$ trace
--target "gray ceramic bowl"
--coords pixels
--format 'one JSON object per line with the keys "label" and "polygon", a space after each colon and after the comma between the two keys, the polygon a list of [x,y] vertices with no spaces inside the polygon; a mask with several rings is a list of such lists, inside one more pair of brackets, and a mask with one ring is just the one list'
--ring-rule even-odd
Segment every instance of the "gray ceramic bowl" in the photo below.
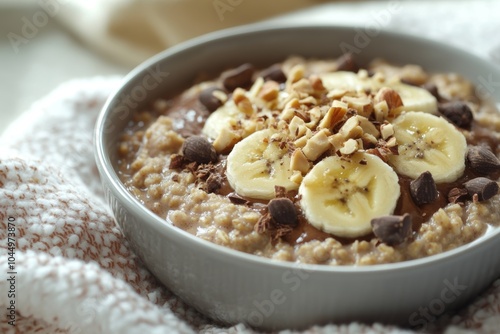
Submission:
{"label": "gray ceramic bowl", "polygon": [[159,96],[172,95],[189,86],[198,73],[207,70],[216,71],[246,62],[268,65],[292,54],[320,57],[332,57],[341,55],[341,46],[351,45],[359,51],[357,58],[362,62],[380,56],[397,63],[416,63],[431,71],[451,71],[463,74],[478,85],[478,94],[489,95],[500,102],[500,88],[486,84],[499,81],[500,73],[496,67],[476,57],[451,47],[415,37],[382,31],[375,36],[370,36],[366,46],[359,45],[361,29],[331,26],[292,26],[258,25],[219,32],[198,38],[167,50],[144,63],[127,76],[122,85],[109,99],[97,122],[95,136],[96,158],[107,198],[122,230],[132,247],[156,277],[186,302],[211,318],[230,324],[241,322],[263,329],[303,328],[316,324],[336,323],[352,321],[395,323],[415,328],[424,328],[445,310],[458,307],[474,297],[500,275],[500,229],[496,229],[472,243],[439,255],[402,263],[361,267],[351,266],[337,267],[279,262],[235,251],[204,241],[170,225],[145,208],[124,188],[117,175],[117,144],[118,136],[133,114]]}

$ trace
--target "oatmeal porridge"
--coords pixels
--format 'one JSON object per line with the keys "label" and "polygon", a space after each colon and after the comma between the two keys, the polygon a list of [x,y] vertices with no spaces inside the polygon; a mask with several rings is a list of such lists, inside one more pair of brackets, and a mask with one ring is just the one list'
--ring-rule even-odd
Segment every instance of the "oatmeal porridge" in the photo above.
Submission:
{"label": "oatmeal porridge", "polygon": [[244,252],[278,260],[331,265],[365,265],[404,261],[440,253],[470,242],[497,226],[500,216],[500,199],[498,181],[500,174],[500,114],[492,103],[477,99],[474,85],[456,73],[429,73],[416,64],[395,65],[378,58],[360,68],[349,54],[335,59],[307,59],[295,56],[266,68],[259,69],[248,63],[225,71],[214,79],[196,83],[173,99],[155,101],[150,110],[138,111],[124,132],[119,145],[120,178],[128,189],[141,203],[170,224],[211,242]]}

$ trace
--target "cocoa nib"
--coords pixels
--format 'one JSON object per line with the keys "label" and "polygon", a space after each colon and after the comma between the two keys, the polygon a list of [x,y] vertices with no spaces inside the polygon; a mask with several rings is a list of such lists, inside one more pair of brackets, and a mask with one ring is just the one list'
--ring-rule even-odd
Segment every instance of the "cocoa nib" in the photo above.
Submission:
{"label": "cocoa nib", "polygon": [[395,215],[378,217],[371,220],[371,225],[374,233],[376,237],[386,244],[390,246],[401,244],[409,238],[411,234],[412,223],[411,216],[407,213],[402,216],[397,216]]}
{"label": "cocoa nib", "polygon": [[275,189],[275,197],[278,198],[286,197],[287,193],[286,188],[281,186],[277,186],[276,184]]}
{"label": "cocoa nib", "polygon": [[216,193],[222,186],[224,180],[222,176],[217,174],[212,174],[207,178],[206,183],[206,189],[205,189],[207,193]]}
{"label": "cocoa nib", "polygon": [[252,77],[254,72],[254,68],[251,64],[247,63],[234,69],[226,71],[222,75],[223,84],[226,89],[231,92],[235,89],[239,87],[245,87],[249,86],[252,82]]}
{"label": "cocoa nib", "polygon": [[260,234],[264,233],[269,230],[270,230],[271,226],[271,219],[272,221],[270,214],[267,212],[261,216],[255,226],[255,231]]}
{"label": "cocoa nib", "polygon": [[201,136],[193,136],[186,139],[183,145],[181,150],[185,158],[191,161],[196,162],[202,164],[217,162],[218,160],[218,156],[216,152],[214,147],[209,143],[207,139]]}
{"label": "cocoa nib", "polygon": [[490,199],[498,193],[499,189],[498,183],[487,178],[483,177],[478,177],[464,183],[464,187],[468,192],[469,196],[477,196],[478,201],[484,201]]}
{"label": "cocoa nib", "polygon": [[470,108],[466,103],[459,101],[451,101],[453,102],[448,102],[440,104],[438,109],[440,113],[444,115],[448,120],[457,126],[461,128],[469,128],[473,120],[473,114]]}
{"label": "cocoa nib", "polygon": [[223,90],[217,87],[209,87],[201,92],[199,96],[199,100],[204,107],[209,111],[212,112],[218,109],[223,103],[221,100],[214,95],[214,92],[219,92],[224,93]]}
{"label": "cocoa nib", "polygon": [[270,201],[268,205],[268,210],[271,217],[274,223],[280,226],[289,226],[294,227],[298,225],[298,214],[294,204],[290,199],[286,198],[275,198]]}
{"label": "cocoa nib", "polygon": [[269,232],[273,240],[276,240],[291,232],[293,229],[293,227],[289,225],[279,225],[272,219],[271,214],[268,212],[261,216],[261,217],[255,226],[256,231],[261,234],[267,232]]}
{"label": "cocoa nib", "polygon": [[354,57],[352,53],[346,53],[337,59],[337,71],[345,71],[358,72],[360,68],[356,63],[354,59]]}
{"label": "cocoa nib", "polygon": [[474,147],[469,147],[467,155],[467,160],[471,168],[476,172],[482,175],[487,175],[496,172],[500,170],[500,161],[496,155],[487,147],[483,146],[472,146]]}
{"label": "cocoa nib", "polygon": [[184,156],[177,154],[172,154],[171,157],[169,167],[169,169],[183,169],[187,161],[184,157]]}
{"label": "cocoa nib", "polygon": [[426,171],[420,175],[417,179],[411,181],[410,186],[410,192],[413,199],[417,205],[421,205],[430,203],[436,200],[438,196],[438,192],[436,184],[430,172]]}
{"label": "cocoa nib", "polygon": [[464,203],[465,201],[468,197],[468,191],[464,188],[453,188],[449,191],[448,196],[448,202],[451,203]]}
{"label": "cocoa nib", "polygon": [[227,195],[227,196],[232,203],[235,204],[249,204],[250,202],[234,192],[232,192]]}

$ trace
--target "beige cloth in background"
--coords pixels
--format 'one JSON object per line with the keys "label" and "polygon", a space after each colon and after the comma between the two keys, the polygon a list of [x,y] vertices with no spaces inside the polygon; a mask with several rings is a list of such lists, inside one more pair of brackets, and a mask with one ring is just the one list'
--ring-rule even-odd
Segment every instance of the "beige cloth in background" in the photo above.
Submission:
{"label": "beige cloth in background", "polygon": [[183,41],[212,31],[253,22],[323,2],[325,0],[163,0],[111,0],[100,2],[98,6],[92,6],[86,1],[71,1],[60,5],[60,13],[55,17],[87,44],[119,62],[129,66],[134,66],[151,56],[173,45]]}

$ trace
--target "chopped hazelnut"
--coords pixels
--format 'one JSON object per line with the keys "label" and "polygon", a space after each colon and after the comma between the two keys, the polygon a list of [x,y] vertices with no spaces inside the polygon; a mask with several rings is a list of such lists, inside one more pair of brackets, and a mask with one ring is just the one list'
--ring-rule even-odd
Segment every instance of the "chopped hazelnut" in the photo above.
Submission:
{"label": "chopped hazelnut", "polygon": [[[307,143],[309,138],[307,136],[303,136],[294,141],[294,145],[297,147],[303,148]],[[308,130],[310,131],[309,128]]]}
{"label": "chopped hazelnut", "polygon": [[389,108],[387,103],[385,100],[374,104],[374,113],[376,121],[381,122],[388,118],[389,112]]}
{"label": "chopped hazelnut", "polygon": [[307,79],[303,78],[292,84],[292,89],[295,91],[299,93],[303,93],[305,95],[303,96],[308,96],[314,93],[314,87],[313,89],[311,82]]}
{"label": "chopped hazelnut", "polygon": [[325,129],[322,129],[311,137],[307,142],[302,151],[309,161],[314,161],[326,151],[330,148],[331,144],[328,140],[329,131]]}
{"label": "chopped hazelnut", "polygon": [[304,77],[305,69],[303,65],[301,64],[297,64],[291,68],[289,74],[288,72],[287,86],[288,86],[298,81]]}
{"label": "chopped hazelnut", "polygon": [[403,106],[403,103],[399,93],[392,89],[387,87],[382,87],[377,93],[374,98],[374,103],[378,103],[384,101],[387,103],[388,109],[392,112]]}
{"label": "chopped hazelnut", "polygon": [[281,113],[280,118],[285,120],[289,120],[293,118],[295,114],[295,111],[301,106],[297,98],[294,98],[288,102],[283,109]]}
{"label": "chopped hazelnut", "polygon": [[273,81],[268,81],[263,84],[262,88],[259,93],[258,96],[264,100],[269,102],[274,100],[278,97],[279,91],[279,85],[277,82]]}
{"label": "chopped hazelnut", "polygon": [[380,136],[380,132],[379,132],[374,124],[365,117],[358,115],[355,117],[358,119],[360,127],[362,128],[364,133],[368,133],[374,136],[374,137],[378,137]]}
{"label": "chopped hazelnut", "polygon": [[322,113],[320,108],[319,107],[315,107],[309,110],[309,116],[310,120],[307,124],[308,127],[312,129],[316,127],[317,123],[319,122],[322,117]]}
{"label": "chopped hazelnut", "polygon": [[390,148],[393,147],[397,146],[397,141],[395,137],[392,137],[387,141],[386,146]]}
{"label": "chopped hazelnut", "polygon": [[348,93],[348,90],[342,89],[333,89],[329,91],[327,95],[327,98],[334,100],[335,100],[334,102],[342,97]]}
{"label": "chopped hazelnut", "polygon": [[392,124],[388,123],[385,123],[380,126],[380,128],[381,134],[383,139],[386,140],[390,137],[394,135],[394,128]]}
{"label": "chopped hazelnut", "polygon": [[344,136],[342,134],[338,133],[335,134],[328,137],[328,140],[333,147],[335,151],[337,151],[342,147],[345,140]]}
{"label": "chopped hazelnut", "polygon": [[313,86],[314,91],[319,92],[325,91],[325,88],[321,79],[318,75],[311,75],[311,77],[309,78],[312,88]]}
{"label": "chopped hazelnut", "polygon": [[306,97],[301,99],[299,102],[302,104],[317,105],[318,102],[317,99],[312,96],[308,96]]}
{"label": "chopped hazelnut", "polygon": [[301,172],[299,171],[294,171],[290,177],[290,180],[295,183],[298,184],[300,184],[302,182],[303,178],[303,176]]}
{"label": "chopped hazelnut", "polygon": [[366,147],[366,143],[377,144],[378,141],[376,137],[368,133],[363,133],[363,134],[361,138],[365,144]]}
{"label": "chopped hazelnut", "polygon": [[291,156],[290,165],[290,169],[294,171],[299,171],[303,174],[305,174],[309,171],[310,167],[310,163],[307,159],[303,152],[301,148],[296,148],[292,154]]}
{"label": "chopped hazelnut", "polygon": [[248,115],[250,115],[254,113],[253,105],[249,99],[245,94],[246,93],[244,89],[238,87],[234,90],[233,95],[233,100],[239,110]]}
{"label": "chopped hazelnut", "polygon": [[339,132],[344,138],[359,138],[361,137],[363,133],[363,129],[359,126],[359,120],[355,117],[350,117],[344,124],[340,129]]}
{"label": "chopped hazelnut", "polygon": [[241,138],[238,134],[233,131],[232,131],[225,127],[223,127],[214,142],[213,145],[217,153],[222,153],[224,154],[229,152],[237,142],[241,140]]}
{"label": "chopped hazelnut", "polygon": [[290,122],[289,127],[289,131],[292,137],[299,138],[303,136],[306,133],[307,129],[306,124],[303,119],[297,116],[294,116]]}
{"label": "chopped hazelnut", "polygon": [[[325,128],[330,129],[341,121],[342,121],[347,111],[347,106],[346,104],[339,101],[335,101],[334,102],[323,118],[318,126],[320,128]],[[338,102],[338,104],[334,103]],[[341,104],[343,105],[338,105]]]}
{"label": "chopped hazelnut", "polygon": [[359,146],[358,142],[354,139],[348,139],[339,150],[341,154],[348,155],[352,154],[358,150]]}
{"label": "chopped hazelnut", "polygon": [[358,113],[359,115],[363,116],[368,117],[372,114],[373,110],[373,105],[371,99],[367,96],[354,97],[348,96],[343,96],[340,100],[348,104],[349,107],[355,109]]}

